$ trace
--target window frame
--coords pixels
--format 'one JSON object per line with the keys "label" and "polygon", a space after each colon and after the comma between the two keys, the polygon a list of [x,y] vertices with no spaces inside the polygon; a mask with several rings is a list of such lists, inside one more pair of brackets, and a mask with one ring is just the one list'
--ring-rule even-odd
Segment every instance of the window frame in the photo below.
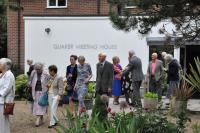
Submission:
{"label": "window frame", "polygon": [[56,6],[50,6],[49,4],[50,0],[47,0],[47,8],[51,8],[49,9],[54,8],[67,8],[68,6],[68,0],[64,0],[66,1],[66,5],[64,6],[58,6],[58,0],[56,0]]}
{"label": "window frame", "polygon": [[125,8],[130,9],[139,7],[136,5],[134,6],[128,5],[126,3]]}

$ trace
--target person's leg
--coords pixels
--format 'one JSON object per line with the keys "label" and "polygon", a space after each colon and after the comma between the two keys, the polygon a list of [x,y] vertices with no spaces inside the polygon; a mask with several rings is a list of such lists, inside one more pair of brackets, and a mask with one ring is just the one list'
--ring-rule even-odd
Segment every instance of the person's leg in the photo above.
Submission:
{"label": "person's leg", "polygon": [[51,115],[50,126],[55,125],[58,120],[57,115],[57,110],[59,101],[58,101],[57,97],[53,97],[51,108]]}
{"label": "person's leg", "polygon": [[53,126],[52,125],[51,122],[52,124],[53,115],[52,110],[53,106],[52,108],[53,104],[53,94],[49,94],[48,96],[49,108],[50,121],[49,126]]}
{"label": "person's leg", "polygon": [[84,96],[87,91],[87,88],[85,86],[83,87],[77,90],[79,91],[77,91],[78,95],[79,105],[80,109],[86,108],[85,107],[84,100]]}
{"label": "person's leg", "polygon": [[141,101],[140,92],[141,81],[137,81],[133,82],[132,86],[133,84],[133,106],[138,107],[142,107]]}
{"label": "person's leg", "polygon": [[156,83],[155,78],[152,77],[150,81],[149,82],[149,91],[154,93],[158,92],[156,90]]}

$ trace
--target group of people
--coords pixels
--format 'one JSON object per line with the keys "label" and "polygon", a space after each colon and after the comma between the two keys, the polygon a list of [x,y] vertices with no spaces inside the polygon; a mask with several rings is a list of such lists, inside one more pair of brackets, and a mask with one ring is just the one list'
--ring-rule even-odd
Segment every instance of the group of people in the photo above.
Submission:
{"label": "group of people", "polygon": [[[98,56],[99,61],[96,66],[96,94],[100,95],[104,95],[113,96],[114,98],[113,104],[118,106],[119,102],[119,97],[124,93],[127,103],[134,107],[142,107],[140,93],[140,88],[145,77],[142,70],[142,63],[140,58],[136,56],[134,50],[130,50],[128,54],[128,58],[129,62],[126,67],[122,68],[119,57],[116,56],[112,58],[113,64],[106,60],[106,54],[101,52]],[[45,71],[42,63],[36,63],[33,65],[33,60],[27,60],[28,65],[30,65],[29,71],[27,73],[29,81],[28,86],[31,91],[32,98],[31,107],[32,114],[37,117],[35,124],[37,127],[44,123],[44,119],[43,117],[47,112],[48,106],[41,106],[39,103],[40,98],[44,95],[44,93],[48,92],[48,100],[50,113],[50,117],[49,128],[56,126],[58,119],[56,114],[59,102],[65,90],[63,78],[57,74],[58,70],[55,64],[48,67],[48,72]],[[160,84],[163,77],[167,74],[168,87],[167,96],[169,99],[172,95],[174,89],[178,87],[179,81],[179,77],[180,65],[176,59],[171,55],[164,52],[162,54],[164,60],[164,64],[162,61],[157,59],[158,56],[156,52],[152,54],[152,59],[149,64],[146,77],[146,81],[148,81],[149,85],[149,91],[156,93],[160,96],[162,96],[162,89]],[[92,76],[92,70],[90,64],[86,63],[86,58],[83,56],[70,55],[70,65],[66,69],[67,90],[71,100],[77,97],[79,104],[79,112],[86,110],[86,107],[84,101],[84,96],[87,91],[88,84]],[[5,102],[13,102],[15,95],[15,79],[10,69],[11,69],[12,64],[11,60],[3,57],[0,61],[0,129],[5,133],[10,133],[9,125],[9,121],[8,116],[3,114],[4,106]]]}
{"label": "group of people", "polygon": [[[173,94],[175,88],[176,90],[179,86],[180,77],[181,67],[181,66],[177,60],[173,58],[174,57],[170,54],[165,53],[167,52],[162,52],[162,57],[163,61],[162,61],[158,59],[158,55],[157,53],[153,53],[151,57],[152,59],[149,64],[146,77],[146,81],[148,81],[149,85],[149,91],[152,92],[157,93],[159,97],[159,100],[161,100],[161,98],[163,90],[162,83],[166,81],[164,80],[167,80],[167,84],[166,82],[167,86],[168,84],[166,97],[170,99]],[[163,62],[164,60],[164,64]]]}

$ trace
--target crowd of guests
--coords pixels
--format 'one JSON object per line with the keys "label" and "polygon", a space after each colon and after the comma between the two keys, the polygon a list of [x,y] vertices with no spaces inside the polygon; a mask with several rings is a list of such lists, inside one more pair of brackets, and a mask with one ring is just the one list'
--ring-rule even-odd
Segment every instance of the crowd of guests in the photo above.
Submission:
{"label": "crowd of guests", "polygon": [[[167,73],[167,84],[168,82],[167,98],[171,97],[174,89],[178,87],[179,83],[179,74],[181,67],[177,60],[173,58],[173,56],[163,51],[162,55],[164,62],[158,59],[158,54],[153,52],[148,68],[146,78],[145,77],[142,70],[142,62],[140,58],[136,56],[134,50],[130,50],[128,53],[128,60],[129,62],[126,67],[123,68],[120,64],[120,59],[116,56],[112,58],[112,63],[106,60],[106,54],[101,52],[98,56],[99,61],[96,66],[96,94],[100,95],[104,95],[113,96],[114,99],[113,104],[118,106],[119,102],[119,97],[124,94],[128,104],[134,107],[142,107],[140,92],[141,85],[144,80],[149,84],[149,91],[152,92],[157,93],[161,99],[162,94],[161,79],[162,81]],[[57,74],[58,70],[57,66],[53,65],[48,67],[48,72],[45,71],[42,63],[36,63],[33,65],[33,60],[27,60],[27,63],[30,67],[27,73],[29,81],[28,86],[31,91],[32,98],[31,105],[31,109],[32,113],[36,118],[35,126],[37,127],[44,123],[44,118],[43,116],[47,114],[47,108],[49,107],[50,117],[49,128],[56,126],[58,120],[57,115],[57,110],[59,102],[65,90],[63,78]],[[90,64],[86,63],[86,58],[83,56],[70,55],[70,62],[71,64],[67,66],[66,71],[67,90],[70,98],[69,102],[69,106],[73,104],[74,99],[77,99],[79,106],[79,111],[81,112],[87,109],[84,102],[84,96],[87,91],[88,84],[93,75],[92,70]],[[10,71],[12,64],[11,60],[3,57],[0,61],[0,129],[5,133],[10,133],[9,124],[9,116],[4,114],[4,102],[13,102],[15,94],[15,79],[11,71]],[[48,91],[48,100],[49,106],[42,106],[39,102],[41,98]],[[72,105],[69,109],[73,109]]]}

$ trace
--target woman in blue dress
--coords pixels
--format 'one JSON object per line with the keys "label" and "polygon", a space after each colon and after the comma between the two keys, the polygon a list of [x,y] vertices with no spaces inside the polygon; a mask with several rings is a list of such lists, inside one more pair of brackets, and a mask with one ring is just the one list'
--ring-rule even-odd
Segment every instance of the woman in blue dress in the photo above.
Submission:
{"label": "woman in blue dress", "polygon": [[113,56],[113,62],[114,78],[112,92],[113,97],[114,95],[114,99],[113,103],[114,105],[118,105],[119,103],[119,98],[121,95],[122,87],[121,76],[122,72],[122,68],[120,64],[119,65],[120,61],[119,57],[115,56],[114,58]]}

